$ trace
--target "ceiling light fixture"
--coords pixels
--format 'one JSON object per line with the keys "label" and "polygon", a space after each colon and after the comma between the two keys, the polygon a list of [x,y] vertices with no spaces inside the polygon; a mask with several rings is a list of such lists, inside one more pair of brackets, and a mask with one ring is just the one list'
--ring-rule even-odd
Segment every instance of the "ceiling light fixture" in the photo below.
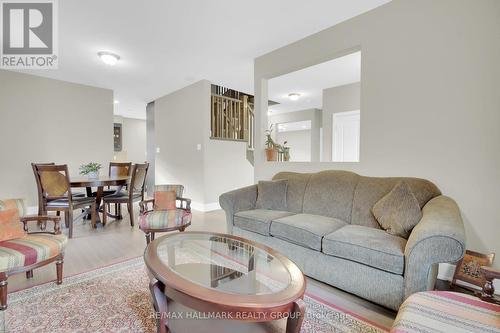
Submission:
{"label": "ceiling light fixture", "polygon": [[113,66],[117,63],[120,58],[118,55],[110,52],[105,51],[101,51],[97,53],[97,54],[102,61],[106,64],[112,66]]}
{"label": "ceiling light fixture", "polygon": [[289,95],[288,93],[288,97],[291,101],[295,101],[298,100],[301,95],[302,94],[296,93],[290,93]]}
{"label": "ceiling light fixture", "polygon": [[113,102],[115,105],[120,103],[119,102],[118,100],[114,100],[114,102]]}

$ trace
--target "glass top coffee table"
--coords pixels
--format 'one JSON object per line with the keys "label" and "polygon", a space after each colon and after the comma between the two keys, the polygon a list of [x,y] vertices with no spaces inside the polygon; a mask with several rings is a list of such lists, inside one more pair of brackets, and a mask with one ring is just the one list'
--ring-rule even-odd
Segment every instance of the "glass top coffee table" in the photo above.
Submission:
{"label": "glass top coffee table", "polygon": [[270,321],[287,318],[287,332],[299,332],[304,316],[305,304],[302,300],[306,284],[304,276],[298,267],[286,257],[268,247],[246,239],[230,235],[204,232],[185,232],[164,236],[151,242],[146,249],[144,259],[150,273],[155,277],[150,286],[157,314],[159,332],[168,332],[168,320],[167,304],[170,299],[196,310],[219,318],[258,322]]}

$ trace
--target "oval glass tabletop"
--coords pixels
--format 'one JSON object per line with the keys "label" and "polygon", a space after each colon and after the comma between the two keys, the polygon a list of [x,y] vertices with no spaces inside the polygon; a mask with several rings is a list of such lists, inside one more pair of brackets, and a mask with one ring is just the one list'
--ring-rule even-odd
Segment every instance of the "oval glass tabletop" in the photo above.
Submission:
{"label": "oval glass tabletop", "polygon": [[177,275],[195,284],[222,292],[241,295],[261,295],[277,293],[287,288],[291,282],[291,275],[286,266],[277,258],[265,250],[244,241],[219,235],[198,233],[180,233],[160,239],[156,250],[160,262]]}

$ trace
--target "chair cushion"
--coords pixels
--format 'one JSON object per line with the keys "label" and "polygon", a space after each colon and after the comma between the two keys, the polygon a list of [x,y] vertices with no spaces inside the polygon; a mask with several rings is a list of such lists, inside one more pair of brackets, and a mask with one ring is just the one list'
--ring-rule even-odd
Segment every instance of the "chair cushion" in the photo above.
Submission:
{"label": "chair cushion", "polygon": [[[104,197],[103,196],[103,200],[105,201],[108,199],[114,199],[112,200],[120,199],[127,200],[129,197],[129,192],[124,190],[121,191]],[[141,198],[141,193],[133,193],[132,198],[135,199]]]}
{"label": "chair cushion", "polygon": [[258,181],[256,208],[258,209],[262,209],[279,210],[283,211],[287,209],[286,198],[287,194],[287,190],[288,180],[278,180],[274,181]]}
{"label": "chair cushion", "polygon": [[154,194],[154,210],[175,210],[176,208],[176,200],[177,196],[175,191],[171,190],[173,191],[155,191]]}
{"label": "chair cushion", "polygon": [[442,291],[427,291],[413,294],[405,300],[401,307],[393,324],[391,332],[404,332],[411,333],[434,332],[474,332],[478,333],[495,332],[500,332],[500,306],[492,303],[485,302],[474,296],[461,293]]}
{"label": "chair cushion", "polygon": [[308,214],[296,214],[296,215],[275,219],[271,222],[270,233],[272,236],[289,241],[293,243],[319,251],[321,251],[321,241],[324,236],[346,225],[346,223],[338,219],[316,215]]}
{"label": "chair cushion", "polygon": [[404,238],[408,238],[412,229],[416,226],[422,217],[422,213],[420,208],[419,203],[409,187],[403,180],[394,186],[394,187],[388,194],[383,197],[373,206],[372,211],[380,226],[389,233],[393,235],[399,236]]}
{"label": "chair cushion", "polygon": [[[95,198],[91,197],[73,197],[72,200],[74,206],[90,205],[93,202],[95,202]],[[57,200],[52,200],[48,202],[47,203],[47,207],[67,207],[68,205],[68,199],[55,199]]]}
{"label": "chair cushion", "polygon": [[354,261],[396,274],[402,274],[404,267],[404,250],[407,241],[403,238],[389,234],[383,230],[374,228],[356,225],[347,225],[325,236],[322,245],[322,252],[326,254]]}
{"label": "chair cushion", "polygon": [[170,210],[152,211],[140,216],[140,229],[163,229],[172,228],[180,226],[185,225],[191,222],[192,214],[186,210],[180,209],[173,209],[175,210]]}
{"label": "chair cushion", "polygon": [[17,268],[31,265],[54,257],[65,251],[64,250],[67,242],[67,237],[62,234],[58,235],[42,234],[35,235],[26,235],[25,237],[6,241],[0,242],[0,272],[10,271]]}
{"label": "chair cushion", "polygon": [[272,220],[287,216],[294,215],[294,213],[283,211],[263,209],[256,209],[254,210],[242,211],[235,214],[234,219],[234,225],[240,228],[267,236],[269,236],[270,226]]}
{"label": "chair cushion", "polygon": [[19,216],[18,209],[12,208],[13,209],[0,210],[0,242],[17,238],[21,238],[25,236],[25,232],[21,223]]}

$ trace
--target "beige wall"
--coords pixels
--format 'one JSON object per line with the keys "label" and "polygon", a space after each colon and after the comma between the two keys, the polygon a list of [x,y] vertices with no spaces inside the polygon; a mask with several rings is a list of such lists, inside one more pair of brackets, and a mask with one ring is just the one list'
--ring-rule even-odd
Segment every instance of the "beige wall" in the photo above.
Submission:
{"label": "beige wall", "polygon": [[112,125],[113,121],[113,94],[111,90],[98,88],[8,71],[0,70],[0,143],[0,154],[1,158],[0,171],[0,198],[19,197],[27,199],[29,206],[36,206],[36,185],[30,162],[52,162],[68,164],[71,175],[78,175],[78,169],[81,164],[93,161],[107,165],[113,155]]}
{"label": "beige wall", "polygon": [[[454,198],[459,204],[465,222],[468,248],[485,252],[500,252],[500,129],[500,61],[500,1],[492,0],[467,1],[463,0],[394,0],[386,5],[255,59],[256,117],[262,131],[256,135],[256,147],[263,147],[264,130],[267,123],[267,79],[319,63],[358,49],[362,50],[361,69],[361,138],[360,163],[279,163],[265,162],[263,148],[256,153],[255,176],[256,180],[269,178],[282,169],[306,172],[327,169],[346,169],[372,176],[415,176],[429,179],[436,183],[444,193]],[[500,269],[500,260],[496,259],[495,266]]]}
{"label": "beige wall", "polygon": [[[350,84],[326,89],[323,90],[322,99],[323,144],[322,148],[323,150],[322,161],[332,161],[333,128],[333,113],[360,110],[360,82]],[[363,116],[361,113],[361,121],[363,121]]]}
{"label": "beige wall", "polygon": [[189,86],[157,99],[154,106],[154,138],[156,147],[160,148],[160,153],[156,153],[155,160],[155,184],[177,183],[184,184],[186,191],[186,196],[193,200],[193,208],[201,210],[209,210],[217,208],[218,199],[219,195],[227,191],[253,183],[253,168],[246,159],[246,143],[229,141],[210,140],[210,107],[211,83],[205,79]]}
{"label": "beige wall", "polygon": [[129,161],[135,163],[143,163],[146,159],[146,121],[141,119],[137,119],[118,116],[114,116],[114,122],[122,124],[122,151],[118,152],[114,152],[115,160],[118,161]]}

